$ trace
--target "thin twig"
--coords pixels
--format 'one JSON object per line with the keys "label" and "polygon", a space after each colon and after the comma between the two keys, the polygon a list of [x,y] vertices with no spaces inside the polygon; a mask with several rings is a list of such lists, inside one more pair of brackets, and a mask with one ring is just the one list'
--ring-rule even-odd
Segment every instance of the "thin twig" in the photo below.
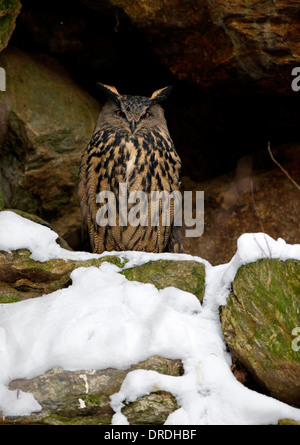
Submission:
{"label": "thin twig", "polygon": [[[265,241],[268,250],[269,256],[270,259],[271,257],[271,251],[265,232],[264,226],[257,207],[255,202],[253,184],[253,182],[250,178],[250,186],[252,201],[255,212],[260,224],[261,228]],[[261,245],[258,242],[254,234],[254,239],[256,243],[265,256],[266,257],[268,257],[268,256]]]}
{"label": "thin twig", "polygon": [[274,157],[270,147],[270,142],[268,142],[268,151],[270,155],[270,156],[273,161],[285,174],[292,183],[300,190],[300,186],[297,183],[282,166]]}

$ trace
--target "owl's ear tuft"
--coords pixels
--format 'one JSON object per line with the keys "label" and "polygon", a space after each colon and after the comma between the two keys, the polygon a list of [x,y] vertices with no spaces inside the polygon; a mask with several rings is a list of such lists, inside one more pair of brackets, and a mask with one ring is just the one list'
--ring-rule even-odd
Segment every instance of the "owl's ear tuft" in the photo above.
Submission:
{"label": "owl's ear tuft", "polygon": [[153,104],[160,103],[164,101],[170,93],[173,88],[173,86],[167,86],[167,87],[154,91],[154,92],[150,98],[150,100],[152,103]]}
{"label": "owl's ear tuft", "polygon": [[117,103],[119,103],[121,97],[117,90],[114,86],[111,86],[104,84],[98,82],[97,84],[101,91],[109,98],[113,101]]}

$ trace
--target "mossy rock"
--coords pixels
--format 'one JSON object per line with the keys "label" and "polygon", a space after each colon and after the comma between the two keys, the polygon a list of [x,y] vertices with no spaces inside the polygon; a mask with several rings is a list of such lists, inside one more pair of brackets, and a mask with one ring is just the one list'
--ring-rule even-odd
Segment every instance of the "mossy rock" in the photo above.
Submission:
{"label": "mossy rock", "polygon": [[[182,364],[180,360],[172,360],[157,356],[153,356],[144,361],[134,365],[126,370],[119,370],[110,368],[102,370],[93,370],[67,371],[57,367],[40,376],[29,379],[17,379],[12,381],[8,387],[12,390],[21,390],[32,394],[42,407],[42,412],[33,413],[29,416],[12,418],[10,417],[0,418],[0,424],[23,424],[78,425],[83,424],[110,425],[114,412],[110,405],[110,396],[120,390],[122,383],[128,372],[140,369],[150,370],[173,376],[182,375]],[[133,404],[128,405],[127,412],[133,423],[140,423],[136,417],[137,410],[143,412],[143,423],[152,423],[155,415],[153,410],[156,406],[159,412],[156,418],[157,422],[162,423],[168,414],[177,408],[176,398],[167,392],[159,391],[152,396],[139,399]]]}
{"label": "mossy rock", "polygon": [[15,22],[21,8],[21,2],[18,0],[0,0],[0,52],[6,47],[15,27]]}
{"label": "mossy rock", "polygon": [[300,261],[290,259],[284,262],[277,259],[263,259],[254,263],[243,265],[238,271],[232,285],[232,292],[229,296],[226,305],[221,308],[222,329],[228,346],[233,355],[240,361],[255,379],[270,395],[291,405],[300,406],[300,351],[295,345],[295,328],[300,327]]}
{"label": "mossy rock", "polygon": [[77,194],[78,173],[82,154],[89,141],[101,107],[98,102],[76,83],[56,60],[41,54],[30,54],[9,46],[0,55],[0,66],[6,70],[6,91],[0,94],[0,112],[2,120],[5,124],[0,133],[0,163],[2,198],[5,209],[14,208],[38,215],[52,224],[56,232],[63,237],[80,229],[81,220]]}
{"label": "mossy rock", "polygon": [[59,259],[55,259],[44,262],[39,262],[30,258],[31,252],[25,248],[10,252],[0,251],[0,303],[8,303],[40,296],[71,285],[71,280],[70,275],[73,270],[79,267],[98,267],[105,261],[115,264],[119,267],[123,265],[119,257],[108,255],[100,258],[81,261]]}
{"label": "mossy rock", "polygon": [[173,286],[177,288],[194,294],[201,302],[204,296],[205,282],[205,268],[204,264],[194,261],[183,261],[161,260],[151,261],[143,265],[127,269],[122,272],[128,280],[137,281],[144,283],[150,283],[156,286],[157,289],[162,289],[166,287]]}
{"label": "mossy rock", "polygon": [[126,416],[131,425],[160,425],[164,424],[170,414],[180,407],[175,397],[171,393],[164,391],[158,391],[142,397],[127,405],[122,409],[122,413]]}
{"label": "mossy rock", "polygon": [[291,419],[281,419],[278,421],[278,425],[300,425],[300,422],[299,421],[295,421]]}

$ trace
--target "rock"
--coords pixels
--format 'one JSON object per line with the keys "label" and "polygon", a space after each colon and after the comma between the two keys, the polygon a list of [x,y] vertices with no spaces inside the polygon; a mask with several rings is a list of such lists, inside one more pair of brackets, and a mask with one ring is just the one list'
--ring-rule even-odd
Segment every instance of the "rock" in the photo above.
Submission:
{"label": "rock", "polygon": [[180,261],[159,260],[155,261],[151,261],[143,265],[132,268],[126,269],[122,272],[128,280],[137,281],[154,284],[158,290],[169,286],[173,286],[187,292],[190,292],[197,296],[201,303],[204,296],[205,284],[205,268],[204,264],[194,261]]}
{"label": "rock", "polygon": [[[122,383],[128,372],[138,369],[150,370],[174,376],[182,375],[182,365],[180,360],[172,360],[154,356],[126,370],[109,369],[103,370],[83,370],[71,372],[58,368],[54,368],[43,375],[30,379],[23,379],[13,380],[8,387],[12,390],[20,390],[31,393],[43,408],[41,412],[32,414],[26,417],[10,418],[0,418],[0,424],[49,424],[54,425],[67,424],[71,425],[86,424],[110,424],[114,413],[110,405],[110,396],[119,391]],[[124,410],[124,414],[128,415],[132,424],[139,424],[142,418],[144,423],[162,424],[169,413],[178,407],[176,399],[168,393],[162,392],[153,394],[146,396],[127,406]],[[158,412],[153,410],[154,406],[159,408]],[[141,413],[141,418],[138,413]]]}
{"label": "rock", "polygon": [[300,422],[292,420],[293,419],[281,419],[278,421],[278,425],[300,425]]}
{"label": "rock", "polygon": [[[204,258],[214,265],[221,264],[229,262],[235,253],[237,240],[244,233],[265,232],[274,239],[283,238],[287,243],[294,244],[299,242],[300,236],[299,216],[300,196],[298,189],[277,166],[270,161],[266,164],[265,157],[269,156],[267,152],[241,158],[237,164],[237,168],[232,172],[204,182],[196,183],[185,177],[181,180],[186,190],[192,190],[195,198],[195,191],[204,191],[204,232],[202,236],[197,238],[191,238],[185,237],[185,227],[178,229],[178,236],[184,248],[184,252]],[[275,147],[273,151],[275,157],[294,180],[300,184],[300,153],[299,144],[292,144]],[[261,160],[266,168],[261,166]]]}
{"label": "rock", "polygon": [[[214,0],[175,0],[131,2],[124,0],[83,0],[75,3],[71,11],[63,6],[57,11],[51,2],[44,2],[43,7],[24,5],[21,26],[32,46],[59,56],[68,54],[71,58],[75,56],[77,65],[88,63],[93,68],[101,67],[98,73],[121,80],[125,73],[121,77],[114,74],[115,62],[120,56],[118,52],[127,51],[118,40],[119,35],[138,50],[141,67],[135,66],[139,74],[135,79],[146,73],[143,64],[147,62],[139,42],[128,39],[128,34],[137,29],[139,33],[134,34],[135,39],[143,40],[146,53],[149,58],[153,49],[157,58],[150,58],[159,70],[161,62],[176,78],[197,86],[230,90],[259,90],[266,89],[275,93],[291,93],[291,69],[299,65],[300,55],[298,19],[300,5],[290,0],[283,0],[275,3],[271,0],[260,2],[251,0],[246,3],[239,0],[231,0],[225,3]],[[135,60],[130,55],[136,52],[128,51],[125,57],[130,66]],[[149,77],[159,80],[154,68]],[[130,72],[133,77],[135,69]],[[96,27],[98,21],[101,27]],[[167,70],[161,70],[161,75]],[[96,18],[93,22],[93,13]]]}
{"label": "rock", "polygon": [[284,262],[276,259],[263,259],[254,263],[246,264],[239,269],[232,285],[232,292],[229,296],[226,305],[221,308],[221,314],[222,328],[226,342],[233,356],[237,358],[262,388],[272,396],[291,405],[300,406],[300,355],[294,344],[295,336],[293,330],[299,326],[300,288],[300,261],[290,259]]}
{"label": "rock", "polygon": [[71,283],[70,275],[73,270],[79,267],[89,267],[93,266],[98,267],[105,261],[121,266],[121,260],[115,256],[106,256],[101,258],[82,261],[78,261],[59,259],[50,260],[45,262],[39,262],[30,258],[31,252],[25,249],[21,249],[8,253],[0,250],[0,303],[9,303],[39,296],[50,293],[62,288],[69,286]]}
{"label": "rock", "polygon": [[[31,257],[31,253],[27,248],[9,252],[0,251],[0,303],[7,303],[35,297],[52,292],[70,285],[71,283],[70,275],[73,270],[79,267],[98,267],[105,261],[113,263],[122,268],[125,264],[118,256],[108,255],[97,259],[93,259],[82,261],[59,259],[55,259],[44,262],[35,261]],[[121,272],[129,280],[139,281],[145,283],[153,283],[159,290],[169,286],[173,286],[185,291],[190,292],[197,296],[201,302],[204,296],[205,280],[205,268],[204,264],[193,261],[183,261],[160,260],[156,261],[151,261],[143,265],[127,269]],[[50,226],[39,218],[30,217],[30,219],[48,226]],[[28,217],[27,213],[17,211],[24,217]],[[66,247],[63,240],[61,240],[62,247]]]}
{"label": "rock", "polygon": [[[216,0],[207,0],[200,3],[196,0],[166,0],[162,2],[155,2],[148,0],[141,2],[129,2],[125,0],[109,0],[110,4],[123,10],[134,25],[146,33],[157,55],[176,77],[204,87],[230,87],[234,90],[237,86],[247,82],[249,87],[266,88],[270,91],[291,93],[291,70],[300,63],[299,29],[298,25],[299,5],[290,0],[284,0],[275,3],[271,0],[260,2],[251,0],[246,3],[239,0],[231,0],[227,2],[220,2]],[[86,3],[96,8],[100,6],[102,2],[86,0]]]}
{"label": "rock", "polygon": [[62,237],[79,229],[81,220],[76,191],[80,158],[91,136],[99,110],[99,104],[79,87],[54,60],[45,56],[33,56],[12,48],[7,48],[0,56],[0,66],[5,68],[7,76],[7,92],[1,93],[0,102],[0,169],[3,201],[6,208],[13,208],[35,214],[48,221]]}
{"label": "rock", "polygon": [[180,407],[177,402],[176,398],[170,393],[163,391],[158,391],[137,399],[135,402],[129,403],[124,409],[123,407],[122,412],[126,417],[131,425],[160,425],[164,424],[169,414],[170,414]]}
{"label": "rock", "polygon": [[21,2],[18,0],[10,0],[3,2],[1,2],[0,7],[0,52],[6,47],[11,36],[15,28],[15,22],[18,15],[21,9]]}

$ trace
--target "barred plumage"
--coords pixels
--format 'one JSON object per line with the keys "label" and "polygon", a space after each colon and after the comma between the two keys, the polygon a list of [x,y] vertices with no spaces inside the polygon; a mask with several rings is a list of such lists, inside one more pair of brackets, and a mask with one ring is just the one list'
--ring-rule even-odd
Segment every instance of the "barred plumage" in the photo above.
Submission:
{"label": "barred plumage", "polygon": [[[132,96],[120,95],[114,87],[100,84],[101,88],[108,96],[109,100],[102,109],[96,124],[92,138],[82,157],[79,175],[78,195],[81,209],[83,230],[93,252],[135,250],[153,252],[164,252],[172,241],[174,210],[172,203],[170,215],[170,224],[166,226],[162,225],[161,218],[158,225],[151,225],[149,220],[147,225],[120,225],[119,205],[122,198],[119,194],[119,184],[126,184],[128,194],[134,191],[144,191],[149,199],[147,212],[150,216],[150,195],[152,191],[167,192],[180,191],[180,172],[181,162],[168,131],[163,109],[159,104],[165,97],[168,92],[168,87],[154,92],[150,98],[139,96]],[[104,191],[113,192],[116,199],[116,217],[117,225],[100,226],[97,221],[97,213],[102,206],[97,198],[99,193]],[[127,216],[134,206],[132,202],[125,211]]]}

